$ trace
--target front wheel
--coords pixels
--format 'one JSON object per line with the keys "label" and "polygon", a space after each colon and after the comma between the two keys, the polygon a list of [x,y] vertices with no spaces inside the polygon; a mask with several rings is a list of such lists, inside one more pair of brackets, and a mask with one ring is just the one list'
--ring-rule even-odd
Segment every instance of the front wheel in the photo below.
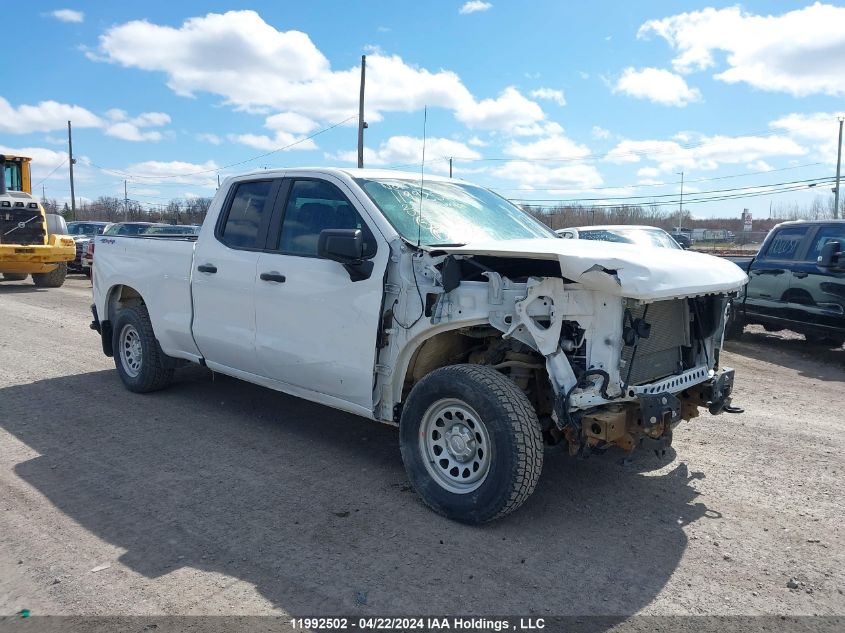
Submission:
{"label": "front wheel", "polygon": [[169,385],[173,376],[173,368],[168,366],[167,359],[156,340],[146,306],[142,304],[134,304],[119,310],[114,324],[112,341],[115,365],[119,375],[126,388],[133,392],[144,393],[159,390]]}
{"label": "front wheel", "polygon": [[460,522],[478,524],[504,516],[518,509],[535,489],[542,468],[543,452],[541,428],[531,403],[515,383],[494,369],[478,365],[455,365],[436,370],[426,376],[413,388],[403,409],[400,425],[400,445],[404,464],[412,486],[426,504],[441,515]]}

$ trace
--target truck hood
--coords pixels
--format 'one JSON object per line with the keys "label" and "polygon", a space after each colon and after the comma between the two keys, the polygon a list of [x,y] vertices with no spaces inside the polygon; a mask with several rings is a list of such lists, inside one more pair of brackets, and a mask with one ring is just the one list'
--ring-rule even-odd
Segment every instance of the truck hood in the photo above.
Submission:
{"label": "truck hood", "polygon": [[437,250],[457,255],[478,255],[553,260],[559,261],[563,277],[592,289],[613,295],[647,301],[738,291],[747,283],[748,279],[745,273],[732,262],[701,253],[665,248],[653,248],[590,240],[541,238],[534,239],[479,242],[457,247],[438,247]]}

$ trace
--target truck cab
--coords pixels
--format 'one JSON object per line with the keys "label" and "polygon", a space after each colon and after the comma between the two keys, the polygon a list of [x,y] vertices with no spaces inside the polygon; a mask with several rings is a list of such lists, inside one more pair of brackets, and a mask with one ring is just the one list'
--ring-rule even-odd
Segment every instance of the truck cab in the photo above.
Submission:
{"label": "truck cab", "polygon": [[780,223],[771,230],[757,254],[750,258],[730,258],[748,273],[749,281],[744,292],[734,304],[729,325],[729,335],[738,336],[745,324],[761,324],[768,332],[788,329],[801,333],[811,342],[839,346],[845,343],[845,259],[839,256],[845,246],[845,220],[797,221]]}
{"label": "truck cab", "polygon": [[67,262],[72,261],[76,255],[74,240],[68,236],[48,232],[47,218],[43,208],[31,194],[30,158],[0,155],[0,271],[5,281],[23,281],[29,274],[37,287],[57,287],[63,284],[67,271]]}

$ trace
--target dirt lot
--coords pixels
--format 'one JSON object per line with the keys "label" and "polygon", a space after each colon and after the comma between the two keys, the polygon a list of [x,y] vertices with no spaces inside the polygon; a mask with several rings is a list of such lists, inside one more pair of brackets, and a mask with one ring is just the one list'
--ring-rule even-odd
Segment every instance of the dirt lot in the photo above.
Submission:
{"label": "dirt lot", "polygon": [[126,392],[89,326],[89,283],[78,276],[58,290],[38,290],[29,283],[0,283],[0,615],[26,610],[52,614],[445,614],[845,614],[845,456],[845,350],[809,349],[802,340],[752,332],[722,357],[738,371],[735,402],[747,408],[744,415],[700,418],[677,429],[673,455],[663,461],[645,452],[626,465],[612,455],[581,461],[549,454],[538,490],[520,512],[481,529],[457,525],[428,512],[408,488],[399,456],[397,430],[194,368],[181,371],[177,383],[166,392],[143,396]]}

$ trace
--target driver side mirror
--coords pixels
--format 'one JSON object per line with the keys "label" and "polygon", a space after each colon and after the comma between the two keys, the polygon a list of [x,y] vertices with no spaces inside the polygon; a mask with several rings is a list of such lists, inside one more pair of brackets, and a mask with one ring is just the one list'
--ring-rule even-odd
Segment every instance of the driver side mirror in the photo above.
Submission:
{"label": "driver side mirror", "polygon": [[317,250],[318,256],[345,264],[351,263],[357,260],[361,260],[363,256],[363,237],[361,229],[325,229],[320,232],[318,239]]}
{"label": "driver side mirror", "polygon": [[324,229],[319,234],[317,246],[317,256],[341,263],[349,274],[351,281],[359,281],[369,278],[374,268],[373,261],[363,259],[364,248],[362,231],[358,229]]}
{"label": "driver side mirror", "polygon": [[817,264],[819,268],[828,269],[832,271],[841,271],[845,270],[845,259],[841,250],[841,245],[839,241],[833,240],[828,242],[822,247],[821,252],[817,260]]}

